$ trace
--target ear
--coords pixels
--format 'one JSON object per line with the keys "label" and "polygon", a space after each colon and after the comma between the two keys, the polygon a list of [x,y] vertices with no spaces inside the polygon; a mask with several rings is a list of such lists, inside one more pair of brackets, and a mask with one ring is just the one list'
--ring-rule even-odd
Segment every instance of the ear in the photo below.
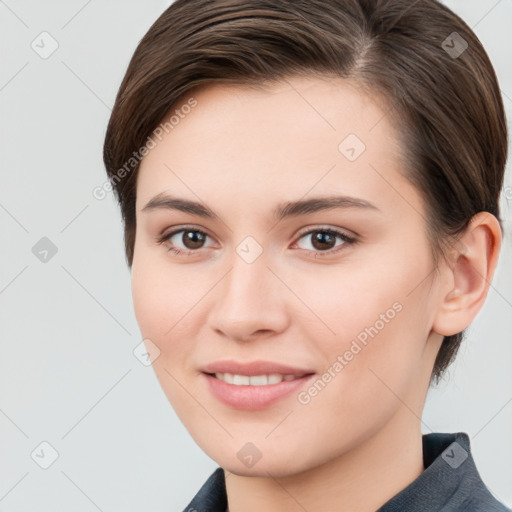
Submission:
{"label": "ear", "polygon": [[441,302],[433,323],[432,330],[444,336],[448,336],[456,334],[468,327],[484,304],[497,264],[502,238],[502,232],[498,221],[495,216],[487,212],[479,212],[471,220],[467,228],[455,246],[451,249],[446,266],[441,274],[442,283],[447,283],[446,287],[441,284]]}

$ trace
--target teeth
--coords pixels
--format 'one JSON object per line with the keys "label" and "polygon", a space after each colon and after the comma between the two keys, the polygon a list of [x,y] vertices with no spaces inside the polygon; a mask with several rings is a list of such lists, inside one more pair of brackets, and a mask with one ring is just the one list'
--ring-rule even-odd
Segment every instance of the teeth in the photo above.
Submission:
{"label": "teeth", "polygon": [[239,385],[251,385],[260,386],[272,384],[278,384],[284,380],[287,381],[293,380],[298,377],[291,375],[274,374],[251,376],[231,374],[229,373],[215,373],[216,378],[230,384]]}
{"label": "teeth", "polygon": [[249,376],[237,375],[233,375],[233,384],[238,385],[249,385],[250,383],[250,378]]}
{"label": "teeth", "polygon": [[283,376],[279,374],[269,374],[268,377],[268,384],[276,384],[282,382],[283,378]]}

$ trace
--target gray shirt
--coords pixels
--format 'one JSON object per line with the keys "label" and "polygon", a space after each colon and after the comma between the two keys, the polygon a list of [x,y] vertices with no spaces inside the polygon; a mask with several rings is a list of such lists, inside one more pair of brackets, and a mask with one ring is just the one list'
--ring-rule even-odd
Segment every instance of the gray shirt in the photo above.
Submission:
{"label": "gray shirt", "polygon": [[[471,454],[469,436],[465,433],[432,433],[423,435],[423,460],[425,469],[419,477],[379,508],[378,512],[512,512],[506,507],[492,495],[480,477]],[[183,512],[227,512],[227,498],[223,469],[219,467],[215,470]]]}

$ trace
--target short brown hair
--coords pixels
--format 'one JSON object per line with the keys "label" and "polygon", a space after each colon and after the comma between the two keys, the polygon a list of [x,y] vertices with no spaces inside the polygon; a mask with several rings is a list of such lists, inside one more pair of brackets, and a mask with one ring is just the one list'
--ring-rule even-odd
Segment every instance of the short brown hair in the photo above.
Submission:
{"label": "short brown hair", "polygon": [[[385,99],[391,106],[389,114],[400,135],[408,178],[420,191],[426,203],[428,233],[436,264],[442,242],[463,232],[476,212],[486,211],[499,218],[499,199],[507,156],[507,124],[498,82],[492,65],[479,39],[463,20],[437,0],[176,0],[155,22],[137,46],[118,92],[106,133],[104,148],[104,163],[122,212],[127,263],[132,266],[136,227],[135,209],[137,173],[141,160],[131,156],[142,147],[173,106],[195,87],[211,83],[264,84],[296,75],[324,75],[351,79],[367,92]],[[465,331],[445,338],[436,359],[432,376],[438,381],[455,356]]]}

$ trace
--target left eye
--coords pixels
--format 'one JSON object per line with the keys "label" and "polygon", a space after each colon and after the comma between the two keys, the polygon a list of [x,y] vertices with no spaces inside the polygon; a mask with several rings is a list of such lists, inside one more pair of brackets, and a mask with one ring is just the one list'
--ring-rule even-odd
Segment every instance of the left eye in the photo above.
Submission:
{"label": "left eye", "polygon": [[[315,252],[332,254],[340,249],[332,250],[332,249],[348,244],[355,243],[356,239],[336,230],[324,228],[318,228],[302,234],[299,239],[300,240],[307,237],[310,237],[312,249],[306,247],[306,250]],[[336,240],[338,239],[342,241],[336,245]]]}

